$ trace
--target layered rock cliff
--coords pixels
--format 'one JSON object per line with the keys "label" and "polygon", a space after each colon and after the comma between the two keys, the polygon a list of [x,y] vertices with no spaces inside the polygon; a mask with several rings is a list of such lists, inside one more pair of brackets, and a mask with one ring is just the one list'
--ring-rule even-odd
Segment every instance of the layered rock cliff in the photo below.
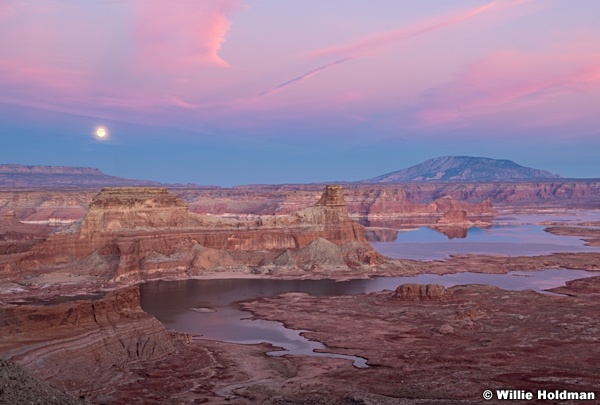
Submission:
{"label": "layered rock cliff", "polygon": [[[450,197],[463,206],[453,208],[467,211],[469,217],[493,216],[496,208],[547,207],[574,207],[591,208],[600,206],[600,182],[596,180],[578,180],[558,179],[532,182],[444,183],[367,184],[346,184],[344,190],[347,210],[352,218],[372,220],[383,219],[406,219],[410,217],[441,216],[438,208],[428,205],[446,196]],[[282,185],[278,186],[246,186],[229,189],[207,188],[187,188],[173,189],[172,192],[179,196],[193,213],[254,218],[259,215],[289,215],[315,204],[321,195],[322,185]],[[48,224],[54,218],[58,223],[82,219],[85,215],[89,204],[97,194],[97,190],[84,189],[76,190],[0,190],[0,215],[13,210],[18,220]]]}
{"label": "layered rock cliff", "polygon": [[48,227],[41,225],[36,225],[24,224],[16,218],[14,211],[10,211],[0,216],[0,255],[14,254],[27,251],[31,249],[36,245],[43,242],[50,231]]}
{"label": "layered rock cliff", "polygon": [[487,199],[479,202],[470,202],[460,201],[450,195],[445,195],[426,204],[414,201],[414,197],[403,188],[394,188],[384,189],[374,188],[367,192],[363,189],[350,191],[350,197],[349,210],[354,217],[371,220],[394,219],[401,217],[420,216],[440,217],[447,212],[461,210],[473,217],[490,217],[496,215],[497,211],[492,205],[491,201]]}
{"label": "layered rock cliff", "polygon": [[348,250],[344,253],[354,257],[348,262],[357,265],[357,257],[364,258],[363,264],[371,264],[379,258],[366,241],[364,228],[349,219],[341,186],[326,186],[321,199],[313,206],[289,215],[281,216],[262,216],[246,220],[231,219],[190,213],[182,199],[161,188],[105,188],[95,196],[83,221],[50,235],[46,241],[13,260],[0,258],[0,269],[6,278],[19,272],[45,273],[49,271],[92,276],[98,280],[131,281],[169,275],[194,274],[207,269],[224,269],[250,271],[264,261],[274,259],[283,251],[301,249],[321,238],[339,246],[353,242],[361,245],[372,253],[356,255]]}
{"label": "layered rock cliff", "polygon": [[83,167],[51,166],[30,166],[14,164],[0,164],[0,187],[31,187],[35,188],[46,187],[80,187],[101,186],[121,186],[130,185],[134,186],[149,185],[159,185],[160,183],[155,181],[133,180],[107,175],[95,168]]}
{"label": "layered rock cliff", "polygon": [[[115,371],[123,367],[128,367],[140,361],[159,359],[174,352],[173,340],[162,324],[153,317],[141,310],[139,298],[139,288],[134,287],[110,293],[101,298],[76,300],[59,303],[43,302],[28,305],[6,304],[0,306],[0,351],[2,358],[14,361],[24,366],[38,378],[72,392],[102,391],[104,385],[110,390],[110,378],[115,378]],[[90,386],[91,381],[95,381],[94,386]]]}
{"label": "layered rock cliff", "polygon": [[190,225],[190,217],[186,204],[178,197],[168,192],[165,188],[133,187],[126,187],[122,188],[105,188],[93,198],[80,229],[80,238],[92,237],[104,234],[112,234],[125,230],[173,228],[184,228]]}

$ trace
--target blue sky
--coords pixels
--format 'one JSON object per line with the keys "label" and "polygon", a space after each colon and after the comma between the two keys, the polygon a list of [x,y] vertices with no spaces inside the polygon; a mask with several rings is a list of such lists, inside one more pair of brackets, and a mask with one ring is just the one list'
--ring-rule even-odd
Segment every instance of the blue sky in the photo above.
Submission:
{"label": "blue sky", "polygon": [[[0,5],[0,162],[34,165],[66,165],[95,167],[110,175],[170,182],[228,185],[259,183],[295,183],[360,180],[408,167],[440,155],[471,155],[515,160],[519,164],[553,171],[567,177],[599,177],[600,166],[600,29],[597,25],[599,2],[580,2],[577,7],[555,0],[440,1],[436,2],[382,1],[374,4],[362,1],[301,2],[222,0],[127,1],[5,0]],[[109,134],[101,139],[94,134],[99,126]]]}

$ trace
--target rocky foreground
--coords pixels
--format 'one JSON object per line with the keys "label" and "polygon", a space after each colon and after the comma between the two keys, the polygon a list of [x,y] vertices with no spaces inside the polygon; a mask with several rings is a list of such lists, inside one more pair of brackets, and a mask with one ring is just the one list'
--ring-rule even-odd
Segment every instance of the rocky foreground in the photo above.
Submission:
{"label": "rocky foreground", "polygon": [[6,405],[23,404],[34,404],[41,403],[49,405],[82,405],[83,402],[74,398],[55,388],[31,376],[30,372],[14,362],[4,360],[0,360],[0,404]]}
{"label": "rocky foreground", "polygon": [[[95,196],[84,219],[53,232],[34,224],[22,224],[12,212],[3,215],[0,225],[4,224],[0,270],[0,356],[7,361],[0,363],[0,403],[43,403],[180,404],[188,403],[279,404],[479,404],[482,390],[490,388],[590,390],[600,392],[597,318],[600,277],[570,282],[568,287],[555,290],[564,296],[543,295],[532,292],[510,292],[483,286],[455,287],[447,290],[436,286],[403,286],[396,291],[344,297],[316,297],[292,293],[243,305],[258,317],[282,321],[288,326],[309,330],[307,336],[327,344],[329,351],[366,357],[371,368],[357,370],[348,360],[299,356],[267,357],[268,345],[247,346],[202,340],[170,331],[140,308],[138,288],[130,285],[152,279],[204,277],[346,278],[472,271],[495,273],[552,268],[600,270],[600,253],[558,254],[534,257],[513,257],[462,255],[443,261],[426,262],[385,259],[367,244],[365,229],[350,219],[341,186],[329,186],[313,206],[285,215],[237,219],[192,213],[180,197],[158,188],[107,188]],[[450,199],[441,199],[449,208],[436,221],[441,228],[471,221]],[[595,243],[596,231],[560,227],[550,232],[583,233]],[[66,397],[44,384],[48,383],[74,397]],[[25,396],[20,387],[33,387]]]}
{"label": "rocky foreground", "polygon": [[[259,318],[281,321],[291,328],[308,330],[306,337],[321,341],[338,352],[367,358],[371,369],[355,370],[339,365],[332,365],[313,381],[309,391],[335,393],[341,397],[359,398],[364,397],[381,398],[382,403],[402,403],[400,399],[410,399],[417,403],[482,403],[481,395],[485,389],[560,390],[600,393],[600,334],[596,321],[599,309],[600,276],[580,282],[571,282],[559,291],[570,296],[550,296],[529,291],[519,292],[507,291],[489,286],[458,286],[448,289],[438,286],[400,286],[396,292],[373,293],[366,296],[354,296],[318,298],[299,293],[291,293],[243,305]],[[303,394],[296,386],[284,385],[288,397],[302,403]],[[323,322],[324,317],[336,322]],[[257,395],[248,390],[247,396]],[[393,398],[399,402],[389,402]]]}
{"label": "rocky foreground", "polygon": [[[357,369],[347,360],[300,356],[268,357],[264,353],[272,348],[266,345],[238,345],[214,341],[192,340],[189,336],[167,332],[161,325],[139,309],[136,290],[130,289],[95,300],[58,304],[52,307],[24,305],[13,311],[11,341],[27,335],[29,323],[33,321],[37,339],[45,343],[12,358],[19,362],[28,359],[27,368],[38,377],[90,403],[137,404],[231,403],[242,404],[482,404],[481,395],[485,389],[561,390],[599,393],[600,348],[596,320],[599,309],[600,277],[570,282],[558,290],[563,296],[545,295],[529,291],[513,292],[487,286],[459,286],[448,289],[438,286],[403,285],[396,290],[357,296],[315,297],[300,293],[290,293],[242,305],[261,319],[278,320],[293,328],[309,330],[304,336],[326,343],[329,351],[368,358],[369,369]],[[16,367],[5,362],[1,365],[3,370]],[[70,338],[60,334],[68,329]],[[62,403],[76,403],[70,399],[64,399]],[[109,307],[115,312],[108,316]]]}

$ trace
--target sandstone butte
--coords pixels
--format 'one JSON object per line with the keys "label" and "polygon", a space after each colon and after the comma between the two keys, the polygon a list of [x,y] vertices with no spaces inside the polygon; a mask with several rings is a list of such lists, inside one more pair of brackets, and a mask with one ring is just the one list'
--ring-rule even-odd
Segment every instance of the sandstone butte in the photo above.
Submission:
{"label": "sandstone butte", "polygon": [[333,262],[352,267],[373,265],[381,258],[366,241],[364,228],[350,219],[345,205],[342,186],[325,186],[321,199],[313,206],[288,215],[274,216],[260,216],[247,221],[192,213],[180,198],[162,188],[104,188],[94,197],[83,220],[72,224],[69,228],[50,234],[46,240],[19,254],[0,257],[0,278],[9,279],[25,274],[34,275],[46,274],[49,279],[58,273],[93,277],[102,282],[135,282],[168,275],[191,276],[208,269],[264,272],[272,270],[274,261],[296,266],[320,264],[305,261],[319,256],[325,263]]}

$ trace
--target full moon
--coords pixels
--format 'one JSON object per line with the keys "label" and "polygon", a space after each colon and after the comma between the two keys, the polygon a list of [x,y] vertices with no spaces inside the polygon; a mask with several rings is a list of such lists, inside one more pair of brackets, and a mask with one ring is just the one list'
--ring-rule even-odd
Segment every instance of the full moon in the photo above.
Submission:
{"label": "full moon", "polygon": [[97,128],[96,132],[96,136],[100,138],[104,138],[107,134],[106,130],[103,128]]}

